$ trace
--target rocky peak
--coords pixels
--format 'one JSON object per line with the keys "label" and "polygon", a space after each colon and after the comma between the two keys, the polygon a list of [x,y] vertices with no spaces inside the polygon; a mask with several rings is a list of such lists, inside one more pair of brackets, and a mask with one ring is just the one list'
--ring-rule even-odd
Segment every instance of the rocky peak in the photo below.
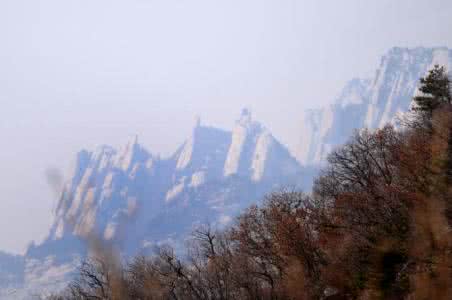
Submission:
{"label": "rocky peak", "polygon": [[365,79],[354,79],[347,84],[334,104],[322,109],[307,111],[302,122],[303,129],[300,140],[300,145],[296,152],[298,161],[305,165],[317,165],[325,161],[327,154],[337,146],[343,143],[356,129],[365,128],[376,129],[394,121],[398,116],[408,111],[411,105],[412,99],[417,92],[418,83],[420,78],[425,76],[430,69],[437,64],[450,68],[452,64],[452,51],[444,47],[432,48],[407,48],[395,47],[388,51],[381,61],[380,65],[373,78]]}

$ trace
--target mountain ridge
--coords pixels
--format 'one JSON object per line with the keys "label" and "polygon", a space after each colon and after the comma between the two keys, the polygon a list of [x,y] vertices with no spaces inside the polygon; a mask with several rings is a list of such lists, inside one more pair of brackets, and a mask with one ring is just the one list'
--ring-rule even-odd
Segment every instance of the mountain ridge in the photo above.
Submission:
{"label": "mountain ridge", "polygon": [[[149,212],[156,212],[170,205],[185,205],[190,193],[202,190],[202,186],[221,182],[227,185],[240,179],[252,185],[262,185],[263,182],[276,184],[280,178],[293,177],[301,172],[301,168],[285,147],[277,141],[265,127],[253,120],[248,110],[243,110],[235,126],[231,132],[212,127],[202,126],[199,120],[195,123],[191,136],[167,159],[157,158],[138,144],[137,138],[127,144],[122,150],[118,151],[108,146],[101,146],[91,153],[85,150],[79,152],[76,161],[76,167],[65,186],[55,214],[55,221],[47,238],[57,240],[68,234],[82,237],[87,236],[95,228],[101,228],[103,239],[114,240],[118,229],[131,218],[137,218],[136,210],[140,209]],[[222,216],[223,220],[232,216]]]}
{"label": "mountain ridge", "polygon": [[197,119],[188,138],[172,155],[162,158],[145,149],[135,136],[120,150],[103,144],[92,151],[83,150],[78,153],[55,210],[55,219],[45,240],[39,244],[30,244],[25,255],[20,257],[0,256],[0,266],[4,265],[6,271],[0,274],[1,278],[10,278],[0,283],[0,299],[11,299],[11,290],[15,290],[14,299],[25,299],[35,292],[62,288],[71,277],[79,262],[89,254],[89,243],[93,236],[110,245],[116,245],[120,253],[126,256],[152,251],[153,247],[168,243],[178,247],[190,231],[198,225],[207,222],[219,227],[228,225],[240,211],[260,201],[267,192],[286,186],[308,189],[318,167],[332,149],[345,142],[355,129],[366,127],[373,129],[393,120],[398,114],[408,111],[419,80],[435,63],[445,64],[449,69],[452,65],[452,51],[446,48],[417,48],[411,49],[394,47],[384,56],[374,78],[366,79],[355,78],[348,82],[333,104],[325,108],[307,111],[304,118],[305,127],[301,134],[300,145],[295,158],[262,124],[252,119],[251,111],[244,109],[230,131],[204,125]]}
{"label": "mountain ridge", "polygon": [[413,96],[416,96],[419,79],[424,76],[436,64],[441,65],[450,70],[452,63],[452,51],[446,47],[425,48],[425,47],[410,48],[394,47],[387,52],[382,58],[379,67],[374,74],[373,78],[355,78],[348,82],[333,103],[323,108],[306,111],[303,118],[299,145],[295,152],[296,159],[303,165],[320,165],[326,158],[329,152],[337,146],[343,144],[355,129],[367,128],[372,129],[380,128],[387,123],[394,123],[397,117],[410,109]]}
{"label": "mountain ridge", "polygon": [[194,228],[207,222],[219,228],[231,223],[238,213],[250,205],[261,201],[266,194],[275,189],[290,186],[307,189],[310,181],[302,179],[314,176],[314,171],[308,168],[302,168],[286,147],[276,140],[268,129],[253,119],[250,111],[244,108],[231,131],[203,125],[197,118],[189,137],[173,154],[165,158],[154,155],[139,143],[138,137],[132,138],[125,146],[118,149],[105,145],[98,146],[92,151],[82,150],[77,154],[55,210],[53,223],[47,236],[42,243],[29,245],[25,255],[20,257],[20,266],[24,272],[17,274],[15,280],[6,282],[0,289],[0,299],[10,299],[10,289],[15,290],[15,299],[25,299],[34,293],[61,289],[67,281],[71,279],[80,261],[100,244],[110,247],[122,257],[152,252],[157,245],[170,244],[182,250],[185,239]]}

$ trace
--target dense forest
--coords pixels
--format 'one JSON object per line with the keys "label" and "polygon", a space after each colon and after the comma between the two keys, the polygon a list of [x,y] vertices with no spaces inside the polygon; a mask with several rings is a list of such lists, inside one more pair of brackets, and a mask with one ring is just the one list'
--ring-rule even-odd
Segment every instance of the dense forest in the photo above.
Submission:
{"label": "dense forest", "polygon": [[398,121],[397,128],[392,125],[373,131],[363,129],[350,138],[349,142],[331,153],[327,163],[314,183],[311,193],[289,190],[277,191],[267,196],[262,205],[250,207],[238,217],[233,225],[225,230],[218,230],[206,224],[193,232],[184,255],[180,256],[169,246],[158,248],[153,256],[141,256],[124,263],[107,247],[98,244],[90,257],[82,263],[77,276],[61,294],[49,297],[49,299],[142,299],[366,299],[450,299],[452,295],[452,188],[452,99],[449,79],[444,68],[437,66],[420,82],[420,94],[414,98],[412,111]]}

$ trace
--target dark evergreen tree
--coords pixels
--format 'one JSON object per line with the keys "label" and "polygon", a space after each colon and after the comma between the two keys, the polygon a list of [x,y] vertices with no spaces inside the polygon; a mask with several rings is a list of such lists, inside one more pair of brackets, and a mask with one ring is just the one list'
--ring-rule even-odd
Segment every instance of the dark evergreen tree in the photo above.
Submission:
{"label": "dark evergreen tree", "polygon": [[424,78],[419,79],[421,84],[419,89],[422,94],[418,96],[414,97],[414,99],[416,106],[414,110],[424,115],[430,119],[434,110],[439,107],[443,104],[451,104],[452,100],[450,80],[446,71],[444,67],[442,67],[435,65],[433,69],[429,71],[429,74]]}
{"label": "dark evergreen tree", "polygon": [[[451,81],[448,76],[446,69],[437,65],[434,66],[434,67],[425,78],[420,78],[420,85],[419,89],[422,94],[413,98],[414,99],[416,106],[414,110],[418,115],[418,122],[428,130],[430,134],[434,134],[434,117],[433,112],[441,107],[446,110],[452,110],[452,100]],[[445,161],[444,168],[445,166],[444,174],[446,175],[444,184],[446,188],[452,184],[452,125],[449,120],[447,127],[449,132],[447,136],[448,142],[447,160]],[[450,224],[452,224],[452,194],[447,191],[446,215]],[[441,116],[436,116],[436,123],[441,122],[442,121],[437,119]]]}

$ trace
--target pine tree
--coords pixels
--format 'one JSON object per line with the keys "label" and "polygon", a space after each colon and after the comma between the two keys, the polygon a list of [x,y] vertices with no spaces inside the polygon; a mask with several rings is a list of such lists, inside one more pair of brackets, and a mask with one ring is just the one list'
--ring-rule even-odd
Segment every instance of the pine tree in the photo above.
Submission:
{"label": "pine tree", "polygon": [[451,89],[451,85],[450,80],[444,67],[442,67],[435,65],[433,69],[429,71],[429,74],[425,78],[421,78],[420,81],[421,84],[419,89],[422,95],[414,97],[414,99],[416,106],[414,110],[424,115],[429,119],[431,119],[434,110],[439,107],[443,104],[451,104],[452,100]]}
{"label": "pine tree", "polygon": [[[420,78],[420,85],[419,89],[422,94],[413,98],[417,106],[413,109],[418,115],[420,123],[433,135],[435,130],[433,125],[435,118],[437,123],[445,122],[446,120],[441,121],[439,114],[434,118],[434,111],[442,108],[444,112],[449,111],[449,114],[442,116],[447,119],[451,117],[450,111],[452,110],[452,100],[451,81],[449,78],[445,68],[435,65],[434,67],[425,78]],[[447,153],[447,157],[444,165],[445,183],[444,181],[446,187],[452,185],[452,124],[449,120],[448,125],[439,126],[443,128],[447,127],[449,131],[447,141],[448,146]],[[449,223],[452,224],[452,194],[447,191],[446,213]]]}

